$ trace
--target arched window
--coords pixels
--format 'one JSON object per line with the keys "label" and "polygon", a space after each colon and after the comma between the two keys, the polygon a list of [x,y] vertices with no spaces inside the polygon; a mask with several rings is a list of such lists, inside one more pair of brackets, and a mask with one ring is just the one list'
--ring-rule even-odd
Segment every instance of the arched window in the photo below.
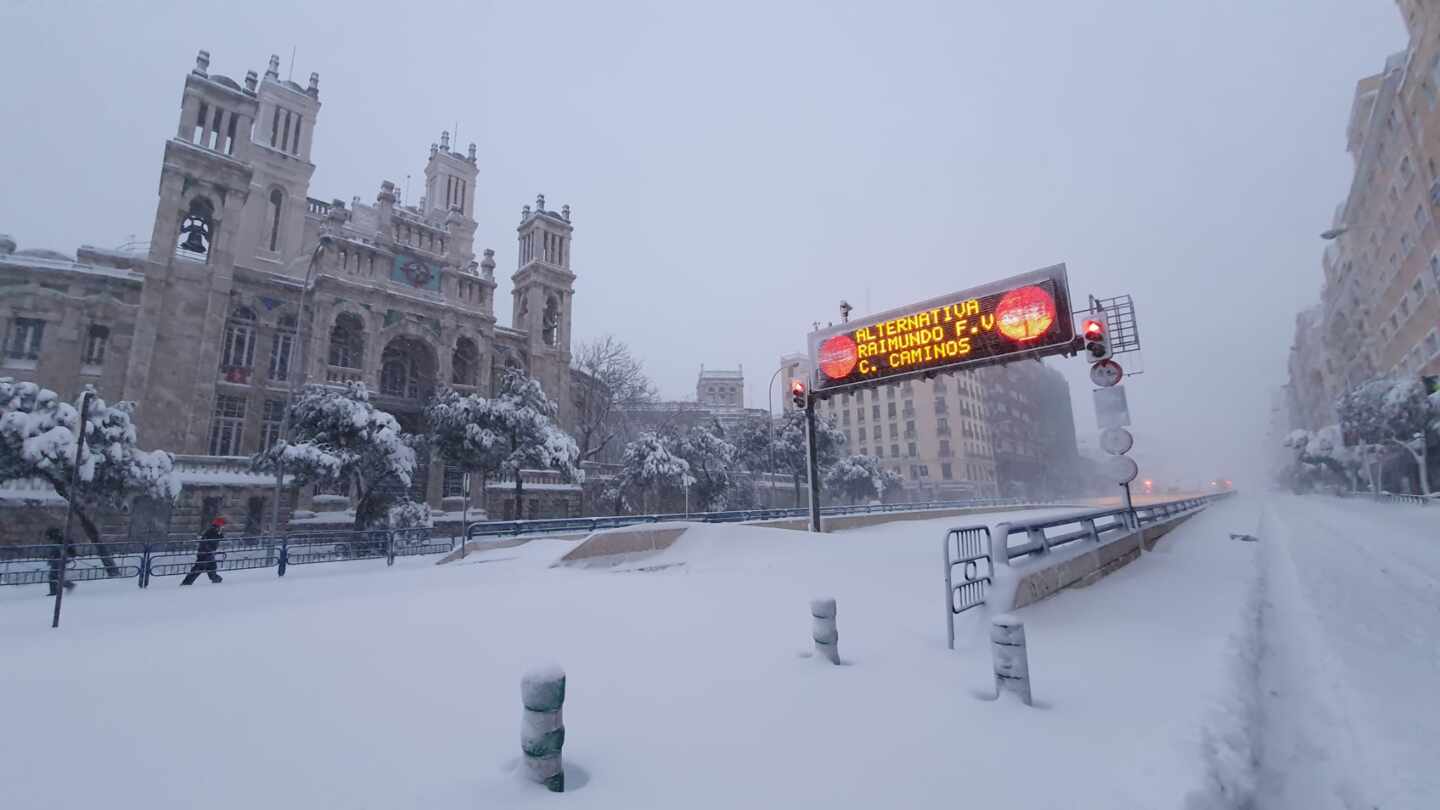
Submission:
{"label": "arched window", "polygon": [[209,253],[212,238],[213,206],[208,200],[202,197],[195,197],[190,203],[180,229],[181,238],[177,247],[181,250],[203,256]]}
{"label": "arched window", "polygon": [[547,298],[542,321],[542,338],[546,344],[552,346],[556,345],[560,315],[558,300],[553,296]]}
{"label": "arched window", "polygon": [[248,384],[253,366],[256,335],[256,317],[253,310],[243,306],[235,308],[227,320],[222,348],[221,373],[225,381]]}
{"label": "arched window", "polygon": [[346,312],[338,315],[331,333],[328,361],[331,366],[353,369],[362,369],[364,357],[364,329],[362,321],[356,314]]}
{"label": "arched window", "polygon": [[460,337],[457,342],[452,358],[452,383],[460,385],[473,386],[477,384],[479,364],[479,354],[474,341],[467,337]]}
{"label": "arched window", "polygon": [[284,198],[282,191],[274,188],[271,193],[269,199],[271,209],[269,243],[269,250],[273,252],[278,251],[279,241],[279,235]]}
{"label": "arched window", "polygon": [[410,399],[421,399],[429,394],[429,389],[435,379],[435,355],[432,349],[423,342],[407,337],[398,337],[388,343],[382,353],[380,386],[382,394]]}

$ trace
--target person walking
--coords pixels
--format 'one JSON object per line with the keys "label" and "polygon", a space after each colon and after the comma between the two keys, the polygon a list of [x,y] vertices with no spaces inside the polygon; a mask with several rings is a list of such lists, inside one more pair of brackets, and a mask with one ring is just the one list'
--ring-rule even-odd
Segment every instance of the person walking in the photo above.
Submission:
{"label": "person walking", "polygon": [[[62,567],[62,555],[73,559],[76,553],[75,544],[66,540],[61,530],[52,526],[45,531],[46,544],[51,545],[49,567],[49,596],[57,596]],[[64,585],[66,591],[74,590],[75,584],[72,580],[66,579]]]}
{"label": "person walking", "polygon": [[222,517],[216,517],[201,536],[197,551],[196,560],[190,571],[181,582],[181,586],[187,586],[192,584],[202,572],[206,574],[211,582],[218,584],[224,580],[217,572],[217,564],[214,558],[223,537],[223,527],[227,521]]}

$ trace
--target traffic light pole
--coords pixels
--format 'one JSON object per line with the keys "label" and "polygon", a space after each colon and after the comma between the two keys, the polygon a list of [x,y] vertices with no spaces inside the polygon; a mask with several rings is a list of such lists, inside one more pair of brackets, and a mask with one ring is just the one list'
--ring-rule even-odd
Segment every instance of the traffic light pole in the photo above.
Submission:
{"label": "traffic light pole", "polygon": [[820,505],[819,501],[820,487],[817,458],[817,436],[814,395],[806,394],[804,411],[806,430],[807,460],[807,472],[809,496],[809,530],[818,533],[822,531],[820,517]]}

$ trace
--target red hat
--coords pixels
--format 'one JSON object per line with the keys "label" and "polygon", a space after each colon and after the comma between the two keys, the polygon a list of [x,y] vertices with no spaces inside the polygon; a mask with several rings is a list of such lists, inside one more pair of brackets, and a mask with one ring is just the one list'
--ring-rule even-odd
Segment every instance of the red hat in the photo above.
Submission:
{"label": "red hat", "polygon": [[213,520],[211,525],[215,527],[219,527],[225,525],[226,521],[223,517],[217,517]]}

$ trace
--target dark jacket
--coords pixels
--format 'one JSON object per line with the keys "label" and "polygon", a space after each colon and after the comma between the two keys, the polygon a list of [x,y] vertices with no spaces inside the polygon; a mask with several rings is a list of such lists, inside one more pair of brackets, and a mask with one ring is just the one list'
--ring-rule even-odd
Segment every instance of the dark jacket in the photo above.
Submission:
{"label": "dark jacket", "polygon": [[223,534],[221,530],[214,526],[210,526],[202,535],[197,549],[198,555],[202,555],[207,558],[212,557],[219,547],[219,543],[223,538]]}

